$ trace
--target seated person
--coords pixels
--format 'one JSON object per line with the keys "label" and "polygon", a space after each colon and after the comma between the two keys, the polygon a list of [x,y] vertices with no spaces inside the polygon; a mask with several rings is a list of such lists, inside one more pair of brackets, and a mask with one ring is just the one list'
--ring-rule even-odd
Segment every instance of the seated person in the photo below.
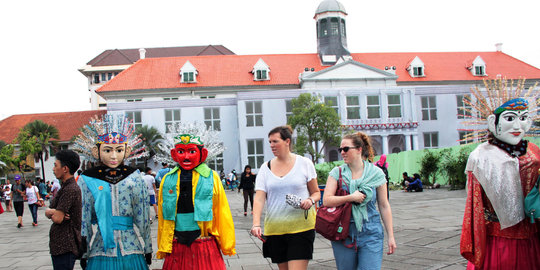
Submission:
{"label": "seated person", "polygon": [[409,183],[406,190],[409,192],[414,191],[418,192],[422,192],[423,191],[422,182],[420,179],[420,175],[418,173],[414,173],[416,174],[413,174],[413,181]]}
{"label": "seated person", "polygon": [[407,172],[403,172],[403,179],[401,185],[404,189],[406,189],[409,183],[413,181],[414,180],[410,177],[409,177]]}

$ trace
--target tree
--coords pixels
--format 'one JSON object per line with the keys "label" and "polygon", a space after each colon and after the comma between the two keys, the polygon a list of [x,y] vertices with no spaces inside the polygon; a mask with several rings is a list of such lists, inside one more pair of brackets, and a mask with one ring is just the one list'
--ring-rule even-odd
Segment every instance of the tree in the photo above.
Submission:
{"label": "tree", "polygon": [[22,129],[12,144],[6,145],[0,149],[0,161],[4,162],[11,172],[21,171],[24,180],[25,178],[24,172],[29,172],[35,169],[27,164],[27,157],[33,154],[40,149],[40,145],[36,141],[35,137],[31,137],[26,130]]}
{"label": "tree", "polygon": [[292,114],[288,120],[288,124],[297,131],[297,138],[295,146],[295,152],[301,155],[308,153],[310,154],[315,164],[319,158],[323,157],[323,150],[330,145],[337,145],[341,137],[342,130],[339,117],[334,109],[321,102],[319,95],[312,95],[308,93],[304,93],[291,101],[292,107]]}
{"label": "tree", "polygon": [[47,161],[49,157],[49,149],[51,145],[56,145],[56,142],[51,139],[59,140],[59,133],[58,129],[54,126],[46,123],[40,120],[36,120],[29,123],[22,128],[27,131],[30,137],[34,137],[39,147],[33,154],[36,161],[40,161],[42,178],[45,181],[44,165],[44,161]]}
{"label": "tree", "polygon": [[147,167],[147,163],[148,159],[152,158],[159,150],[158,144],[164,139],[160,132],[154,127],[150,127],[146,125],[137,128],[135,133],[140,135],[140,137],[143,142],[149,153],[149,156],[144,157],[144,166]]}
{"label": "tree", "polygon": [[453,154],[451,149],[446,149],[441,151],[441,156],[440,169],[443,175],[447,175],[451,190],[452,189],[463,189],[465,186],[467,178],[465,171],[466,166],[471,149],[470,147],[466,146],[461,147],[457,153]]}
{"label": "tree", "polygon": [[[420,171],[420,175],[426,179],[426,183],[424,184],[428,185],[435,184],[436,179],[436,175],[439,170],[439,165],[441,158],[441,156],[437,153],[435,151],[431,151],[426,149],[425,151],[424,149],[425,154],[424,155],[419,162],[421,167]],[[432,179],[431,184],[430,182],[430,178]]]}

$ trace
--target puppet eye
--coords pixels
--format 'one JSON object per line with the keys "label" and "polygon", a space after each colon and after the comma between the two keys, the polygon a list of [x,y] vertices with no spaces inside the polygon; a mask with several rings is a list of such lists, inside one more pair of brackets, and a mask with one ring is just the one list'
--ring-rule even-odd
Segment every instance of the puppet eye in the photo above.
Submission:
{"label": "puppet eye", "polygon": [[193,154],[197,153],[197,151],[195,150],[191,150],[190,153]]}

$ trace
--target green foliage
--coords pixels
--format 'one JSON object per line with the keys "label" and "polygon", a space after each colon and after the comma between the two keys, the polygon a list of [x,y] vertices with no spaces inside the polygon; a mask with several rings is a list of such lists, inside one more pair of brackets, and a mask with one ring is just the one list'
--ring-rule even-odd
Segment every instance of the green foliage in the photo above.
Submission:
{"label": "green foliage", "polygon": [[446,149],[440,152],[441,156],[440,169],[442,174],[448,177],[448,182],[450,185],[450,189],[463,189],[465,186],[467,178],[465,172],[465,168],[467,163],[468,157],[471,151],[470,147],[463,147],[455,154],[452,153],[451,149]]}
{"label": "green foliage", "polygon": [[27,164],[26,160],[29,155],[33,155],[37,150],[39,152],[40,146],[37,142],[35,137],[29,135],[28,131],[22,129],[15,140],[10,144],[6,145],[0,149],[0,161],[4,162],[9,170],[12,172],[20,171],[21,172],[28,172],[33,171],[33,167]]}
{"label": "green foliage", "polygon": [[424,155],[419,162],[421,168],[419,172],[422,178],[424,185],[428,186],[436,182],[436,175],[439,169],[439,164],[442,157],[435,151],[426,150],[424,150]]}
{"label": "green foliage", "polygon": [[315,166],[317,175],[318,183],[320,185],[325,185],[328,178],[329,172],[335,167],[339,166],[343,164],[343,161],[333,161],[335,162],[330,162],[317,164],[317,166]]}
{"label": "green foliage", "polygon": [[50,155],[49,150],[50,145],[54,146],[58,143],[52,139],[59,140],[59,133],[58,129],[54,126],[46,123],[40,120],[36,120],[25,125],[22,130],[28,133],[28,136],[34,139],[38,146],[30,153],[33,154],[35,160],[40,162],[42,169],[42,179],[46,180],[45,179],[44,168],[44,161],[47,161]]}
{"label": "green foliage", "polygon": [[147,166],[147,161],[155,155],[159,151],[158,144],[164,139],[161,133],[154,127],[150,127],[147,125],[146,125],[138,127],[135,131],[135,134],[138,134],[146,147],[150,153],[149,156],[144,158],[144,164],[146,168]]}
{"label": "green foliage", "polygon": [[[312,95],[308,93],[304,93],[291,101],[292,107],[292,114],[288,120],[288,124],[297,131],[297,138],[294,151],[299,155],[310,154],[314,163],[316,163],[318,159],[323,157],[323,151],[326,146],[338,144],[341,137],[342,128],[339,117],[334,109],[321,102],[319,95]],[[320,146],[318,142],[323,143]]]}

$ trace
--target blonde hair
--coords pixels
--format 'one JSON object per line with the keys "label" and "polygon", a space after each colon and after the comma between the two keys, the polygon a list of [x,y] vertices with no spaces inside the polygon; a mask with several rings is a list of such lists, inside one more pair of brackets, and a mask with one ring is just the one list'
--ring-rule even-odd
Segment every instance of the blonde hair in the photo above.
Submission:
{"label": "blonde hair", "polygon": [[342,139],[349,139],[353,142],[354,146],[362,149],[362,155],[363,159],[370,160],[368,161],[373,162],[374,152],[371,141],[370,137],[366,134],[362,132],[357,132],[357,133],[345,135]]}

